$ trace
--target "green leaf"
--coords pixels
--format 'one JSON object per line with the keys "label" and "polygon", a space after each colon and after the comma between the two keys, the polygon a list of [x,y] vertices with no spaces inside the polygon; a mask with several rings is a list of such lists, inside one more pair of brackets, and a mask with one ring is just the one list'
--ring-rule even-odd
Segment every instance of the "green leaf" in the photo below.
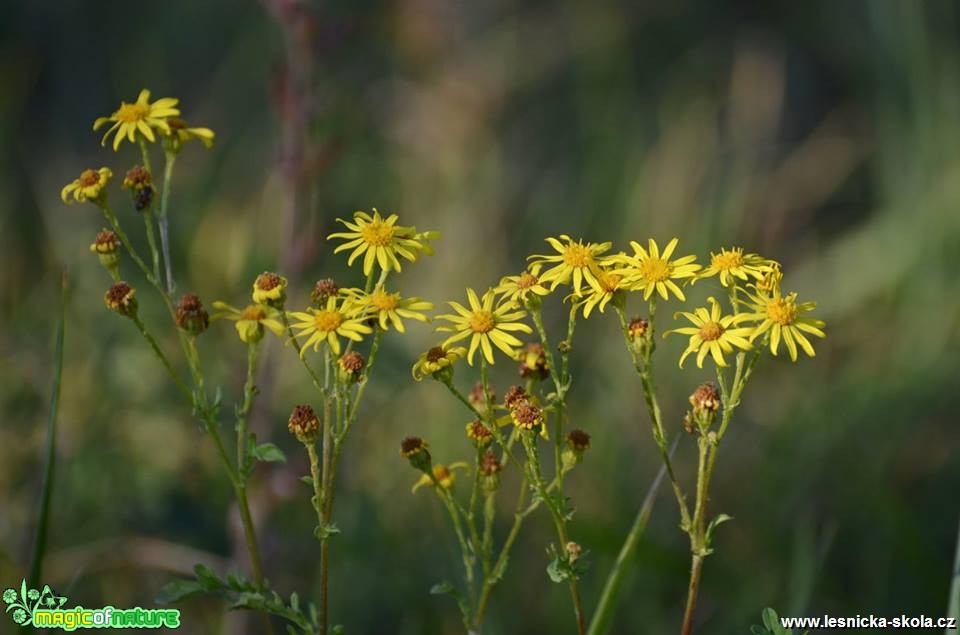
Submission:
{"label": "green leaf", "polygon": [[341,532],[335,523],[330,523],[324,526],[317,526],[315,529],[315,537],[319,540],[323,541],[327,539],[331,536]]}
{"label": "green leaf", "polygon": [[300,476],[300,480],[308,485],[312,486],[313,484],[313,480],[312,476],[308,475],[304,476]]}
{"label": "green leaf", "polygon": [[194,580],[175,580],[163,586],[154,600],[159,604],[170,604],[178,602],[186,598],[205,592],[206,590],[202,584]]}
{"label": "green leaf", "polygon": [[458,595],[458,592],[454,586],[448,581],[443,581],[433,585],[430,590],[430,594],[435,595],[449,594],[454,595]]}
{"label": "green leaf", "polygon": [[260,445],[251,447],[251,455],[257,460],[263,462],[286,462],[286,456],[274,443],[265,443]]}
{"label": "green leaf", "polygon": [[569,565],[556,556],[548,565],[546,571],[551,580],[555,583],[560,583],[566,580],[570,577],[570,573]]}

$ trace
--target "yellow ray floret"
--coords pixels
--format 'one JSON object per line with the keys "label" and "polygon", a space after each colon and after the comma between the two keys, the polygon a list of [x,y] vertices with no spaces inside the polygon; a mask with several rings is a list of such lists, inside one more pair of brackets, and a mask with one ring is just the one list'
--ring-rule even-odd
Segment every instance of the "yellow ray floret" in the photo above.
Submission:
{"label": "yellow ray floret", "polygon": [[753,327],[739,327],[738,324],[749,319],[746,315],[741,314],[722,316],[720,305],[715,298],[711,297],[707,299],[710,305],[709,309],[702,307],[692,312],[678,312],[674,317],[683,316],[695,326],[678,328],[666,332],[664,336],[674,333],[689,335],[689,342],[679,361],[680,367],[689,354],[697,352],[697,366],[701,369],[704,360],[709,353],[718,367],[727,367],[724,354],[733,352],[734,346],[746,351],[752,348],[749,338],[753,330]]}
{"label": "yellow ray floret", "polygon": [[305,335],[309,336],[301,345],[300,353],[301,357],[311,345],[316,352],[325,341],[335,356],[341,353],[339,336],[355,341],[361,341],[364,334],[372,334],[372,328],[364,323],[361,312],[349,304],[338,305],[338,297],[330,297],[324,307],[320,309],[308,308],[306,312],[291,312],[287,314],[294,320],[290,327],[298,330],[297,337]]}
{"label": "yellow ray floret", "polygon": [[93,130],[97,130],[105,124],[112,122],[112,126],[107,130],[102,139],[102,145],[105,145],[110,134],[115,133],[112,149],[117,150],[123,138],[135,144],[140,137],[153,143],[156,139],[154,128],[165,134],[171,134],[167,118],[179,116],[180,112],[177,106],[179,100],[174,98],[163,98],[151,103],[149,90],[143,89],[134,103],[122,102],[118,110],[108,117],[100,117],[94,121]]}
{"label": "yellow ray floret", "polygon": [[352,266],[353,262],[362,255],[364,275],[370,276],[376,263],[382,271],[402,270],[398,256],[412,262],[416,261],[421,253],[432,254],[428,241],[439,237],[438,232],[424,232],[418,233],[414,227],[405,227],[397,225],[398,215],[392,214],[384,219],[374,207],[373,216],[361,211],[355,212],[352,221],[336,219],[350,231],[332,233],[326,239],[340,238],[348,241],[335,248],[334,253],[352,249],[348,259],[348,266]]}
{"label": "yellow ray floret", "polygon": [[447,302],[457,313],[437,316],[438,319],[449,321],[451,325],[438,327],[438,331],[454,333],[444,341],[443,347],[470,337],[470,342],[467,357],[469,365],[473,365],[473,356],[477,349],[481,348],[484,359],[490,364],[494,364],[494,358],[492,344],[514,360],[516,353],[515,348],[522,345],[521,341],[508,332],[517,332],[532,333],[531,326],[518,321],[527,314],[513,302],[505,302],[495,307],[495,292],[490,288],[480,300],[474,290],[467,288],[469,309],[457,302]]}
{"label": "yellow ray floret", "polygon": [[693,277],[702,266],[695,263],[696,257],[692,255],[683,256],[674,260],[670,259],[678,243],[678,238],[673,238],[661,252],[653,239],[649,239],[647,249],[635,241],[630,242],[634,255],[619,254],[608,259],[608,263],[620,265],[612,269],[614,273],[623,276],[622,285],[631,290],[644,292],[644,300],[649,300],[655,291],[666,301],[670,293],[683,302],[685,297],[681,289],[674,281]]}
{"label": "yellow ray floret", "polygon": [[816,308],[816,302],[796,303],[797,294],[793,292],[786,296],[758,294],[752,297],[752,307],[755,312],[743,314],[750,319],[760,322],[750,334],[751,341],[769,332],[771,354],[777,355],[781,339],[786,346],[792,361],[798,361],[798,344],[810,358],[816,356],[813,347],[806,335],[812,335],[819,338],[826,338],[823,329],[825,325],[823,321],[802,315]]}
{"label": "yellow ray floret", "polygon": [[571,283],[575,296],[580,296],[584,280],[589,284],[594,281],[598,270],[598,257],[611,248],[612,242],[584,244],[582,240],[575,241],[565,234],[558,238],[549,237],[545,239],[558,253],[546,255],[532,255],[528,257],[534,265],[550,266],[539,278],[541,283],[549,283],[551,291],[561,284]]}

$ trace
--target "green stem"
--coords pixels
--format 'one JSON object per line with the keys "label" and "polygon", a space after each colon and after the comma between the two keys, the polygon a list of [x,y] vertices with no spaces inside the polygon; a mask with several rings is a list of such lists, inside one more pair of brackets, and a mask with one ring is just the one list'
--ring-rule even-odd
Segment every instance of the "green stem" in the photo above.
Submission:
{"label": "green stem", "polygon": [[147,341],[155,355],[161,363],[169,376],[176,386],[188,401],[193,402],[194,396],[190,389],[179,376],[173,368],[169,360],[156,341],[146,328],[144,324],[137,314],[133,314],[131,318],[143,338]]}
{"label": "green stem", "polygon": [[256,393],[255,377],[257,366],[259,343],[252,341],[248,343],[247,368],[246,380],[244,386],[244,398],[240,407],[237,411],[236,431],[237,435],[237,465],[242,476],[246,479],[249,465],[247,442],[248,432],[248,420]]}
{"label": "green stem", "polygon": [[149,207],[142,213],[147,237],[152,257],[153,267],[153,274],[156,279],[160,280],[160,254],[157,248],[155,231],[153,226],[154,222],[152,210]]}
{"label": "green stem", "polygon": [[177,156],[175,152],[166,151],[165,156],[164,175],[161,196],[161,206],[158,221],[160,232],[161,245],[165,267],[167,293],[173,294],[174,286],[170,253],[169,224],[169,202],[174,165]]}
{"label": "green stem", "polygon": [[305,358],[303,349],[296,337],[290,324],[286,311],[280,311],[281,319],[284,327],[293,346],[298,358],[310,377],[314,386],[325,399],[328,391],[313,368]]}
{"label": "green stem", "polygon": [[57,421],[60,400],[63,365],[65,318],[68,282],[65,269],[61,278],[60,314],[56,323],[53,356],[53,378],[50,395],[47,423],[44,465],[44,470],[31,561],[30,571],[28,579],[31,587],[39,587],[47,541],[49,524],[49,515],[55,469],[55,460]]}

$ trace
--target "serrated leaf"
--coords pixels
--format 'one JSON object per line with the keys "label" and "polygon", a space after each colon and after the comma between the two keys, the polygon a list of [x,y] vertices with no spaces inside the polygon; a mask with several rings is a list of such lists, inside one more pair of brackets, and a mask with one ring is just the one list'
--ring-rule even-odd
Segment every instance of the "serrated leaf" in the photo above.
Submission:
{"label": "serrated leaf", "polygon": [[548,565],[546,570],[551,580],[555,583],[560,583],[568,579],[570,576],[569,570],[559,558],[554,558]]}
{"label": "serrated leaf", "polygon": [[252,446],[250,451],[252,456],[257,460],[263,462],[286,462],[286,456],[274,443],[265,443],[257,446]]}

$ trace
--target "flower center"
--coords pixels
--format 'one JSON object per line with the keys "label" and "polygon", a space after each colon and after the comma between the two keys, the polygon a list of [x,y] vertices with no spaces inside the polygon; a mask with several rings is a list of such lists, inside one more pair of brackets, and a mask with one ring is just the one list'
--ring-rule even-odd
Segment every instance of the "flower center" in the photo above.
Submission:
{"label": "flower center", "polygon": [[648,258],[641,263],[639,269],[642,276],[647,280],[651,282],[661,282],[670,278],[671,272],[671,267],[665,259],[661,258]]}
{"label": "flower center", "polygon": [[442,359],[446,356],[445,352],[442,347],[433,347],[427,352],[426,357],[427,361],[435,363]]}
{"label": "flower center", "polygon": [[523,272],[519,277],[517,281],[517,285],[518,289],[527,289],[531,288],[536,285],[539,281],[538,277],[528,272]]}
{"label": "flower center", "polygon": [[100,182],[100,176],[98,172],[91,169],[88,169],[82,172],[78,180],[83,187],[87,187],[95,185]]}
{"label": "flower center", "polygon": [[400,293],[395,293],[391,294],[381,289],[377,289],[370,295],[369,300],[372,306],[382,311],[388,311],[396,309],[400,303]]}
{"label": "flower center", "polygon": [[494,315],[488,311],[478,311],[471,317],[469,325],[472,330],[477,333],[486,333],[494,329],[495,323]]}
{"label": "flower center", "polygon": [[319,310],[314,316],[314,323],[316,330],[324,332],[333,332],[342,324],[343,318],[342,314],[336,310]]}
{"label": "flower center", "polygon": [[619,284],[622,278],[620,275],[605,272],[601,272],[597,277],[598,282],[603,290],[609,293],[615,292],[619,288]]}
{"label": "flower center", "polygon": [[712,266],[721,271],[729,271],[743,265],[743,261],[742,252],[738,250],[727,251],[723,250],[718,254],[712,255]]}
{"label": "flower center", "polygon": [[241,314],[241,320],[260,321],[266,317],[265,311],[259,307],[251,305],[245,308]]}
{"label": "flower center", "polygon": [[272,273],[264,273],[259,275],[255,281],[257,288],[264,291],[268,291],[273,289],[280,285],[283,279],[279,275]]}
{"label": "flower center", "polygon": [[699,335],[705,341],[711,341],[719,339],[722,335],[724,331],[723,327],[719,323],[710,321],[703,324],[700,328]]}
{"label": "flower center", "polygon": [[563,260],[565,264],[575,267],[584,267],[589,265],[592,261],[592,257],[588,248],[581,244],[574,243],[568,245],[565,249],[563,255]]}
{"label": "flower center", "polygon": [[767,305],[766,312],[769,319],[783,326],[791,325],[795,320],[797,315],[797,308],[794,303],[783,298],[779,298],[770,301]]}
{"label": "flower center", "polygon": [[137,103],[129,104],[123,103],[116,114],[116,118],[122,122],[127,123],[135,123],[145,119],[149,112],[149,107],[145,105]]}
{"label": "flower center", "polygon": [[374,246],[381,247],[389,245],[392,241],[394,234],[394,227],[380,221],[375,221],[362,226],[360,233],[365,242]]}

